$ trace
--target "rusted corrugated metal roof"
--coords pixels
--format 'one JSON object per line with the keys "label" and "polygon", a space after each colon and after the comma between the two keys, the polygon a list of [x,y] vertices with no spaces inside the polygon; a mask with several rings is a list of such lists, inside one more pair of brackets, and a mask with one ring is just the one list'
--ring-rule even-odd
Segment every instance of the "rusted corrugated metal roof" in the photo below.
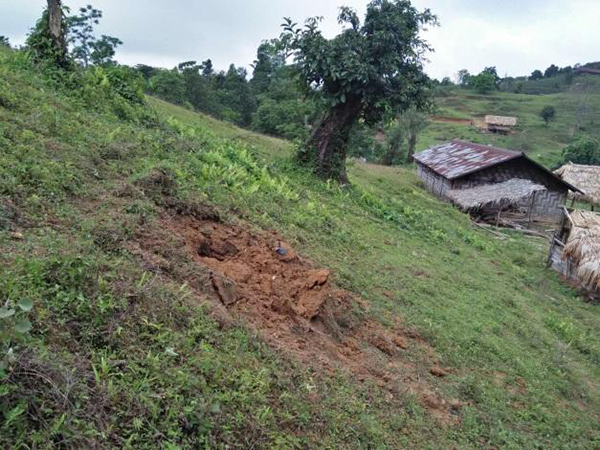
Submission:
{"label": "rusted corrugated metal roof", "polygon": [[455,140],[441,145],[435,146],[414,155],[414,159],[446,178],[452,180],[488,167],[520,157],[522,153],[512,151],[493,147]]}

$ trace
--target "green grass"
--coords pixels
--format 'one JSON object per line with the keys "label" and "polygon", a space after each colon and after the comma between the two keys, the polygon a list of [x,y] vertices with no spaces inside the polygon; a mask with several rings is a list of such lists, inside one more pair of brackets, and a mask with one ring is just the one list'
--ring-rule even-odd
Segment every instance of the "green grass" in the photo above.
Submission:
{"label": "green grass", "polygon": [[[109,95],[102,102],[57,87],[35,72],[21,54],[0,51],[0,79],[12,89],[0,92],[0,296],[2,303],[33,299],[30,337],[10,340],[16,355],[0,380],[0,411],[4,419],[0,434],[1,446],[172,448],[316,448],[592,448],[600,446],[600,313],[597,305],[585,303],[551,271],[545,269],[546,242],[509,233],[505,241],[473,228],[466,216],[428,195],[410,170],[357,163],[350,168],[351,188],[324,183],[292,165],[290,143],[254,134],[154,99],[145,107],[123,112]],[[369,382],[361,384],[341,369],[332,375],[305,366],[271,349],[242,323],[224,324],[211,317],[203,293],[206,281],[185,252],[169,239],[164,240],[159,270],[147,266],[135,250],[140,237],[155,231],[174,200],[182,209],[209,203],[231,222],[245,221],[259,228],[278,229],[295,248],[321,266],[334,270],[336,284],[361,296],[371,305],[367,315],[387,326],[398,318],[418,331],[431,346],[440,365],[452,368],[452,374],[441,381],[429,374],[429,367],[418,366],[419,375],[447,397],[462,400],[458,424],[441,424],[410,394],[390,398],[387,391]],[[154,189],[150,182],[158,169],[170,178]],[[406,361],[419,361],[422,356],[409,349]],[[25,237],[21,241],[9,233],[19,230]]]}
{"label": "green grass", "polygon": [[[525,152],[543,164],[552,167],[559,163],[562,149],[576,138],[579,132],[574,132],[577,121],[577,112],[581,104],[586,104],[582,126],[584,131],[596,136],[600,135],[600,81],[598,77],[581,76],[575,77],[573,85],[564,92],[544,95],[532,95],[497,92],[487,95],[481,95],[468,90],[455,88],[436,98],[439,110],[435,115],[452,118],[482,120],[485,115],[516,116],[519,120],[515,133],[505,136],[494,134],[483,133],[475,127],[463,124],[443,123],[433,122],[423,133],[419,141],[417,150],[423,150],[435,144],[457,138],[480,143],[490,144]],[[557,112],[556,119],[547,127],[539,116],[541,109],[546,105],[554,106]],[[582,86],[587,86],[586,95],[582,95]]]}

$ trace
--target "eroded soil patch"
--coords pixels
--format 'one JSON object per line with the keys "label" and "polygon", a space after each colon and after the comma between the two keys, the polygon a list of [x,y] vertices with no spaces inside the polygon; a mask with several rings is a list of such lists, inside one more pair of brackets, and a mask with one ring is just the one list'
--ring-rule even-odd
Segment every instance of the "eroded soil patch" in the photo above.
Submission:
{"label": "eroded soil patch", "polygon": [[[414,331],[404,326],[399,319],[393,328],[387,328],[368,318],[368,304],[351,293],[335,287],[330,270],[316,267],[308,260],[300,256],[276,232],[262,233],[252,231],[245,225],[232,225],[213,220],[200,220],[191,216],[165,215],[161,220],[162,232],[178,240],[189,256],[203,270],[209,269],[207,283],[215,303],[234,317],[241,317],[271,346],[285,354],[320,371],[331,372],[336,369],[348,370],[360,381],[372,381],[389,391],[391,398],[400,394],[415,394],[431,413],[443,421],[455,422],[460,404],[459,400],[447,400],[436,390],[433,378],[439,381],[440,373],[430,374],[429,367],[438,365],[433,349]],[[145,236],[138,242],[147,260],[163,253],[158,249],[162,240],[154,236]],[[418,364],[412,357],[416,352],[428,367]]]}

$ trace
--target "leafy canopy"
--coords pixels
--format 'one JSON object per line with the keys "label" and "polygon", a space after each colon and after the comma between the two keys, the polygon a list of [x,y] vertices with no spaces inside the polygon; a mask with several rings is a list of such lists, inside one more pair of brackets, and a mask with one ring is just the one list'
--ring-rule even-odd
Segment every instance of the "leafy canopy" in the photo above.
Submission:
{"label": "leafy canopy", "polygon": [[552,106],[548,105],[548,106],[543,107],[539,114],[546,124],[547,125],[552,121],[555,119],[556,113],[556,109]]}
{"label": "leafy canopy", "polygon": [[563,156],[564,162],[572,162],[577,164],[594,165],[600,165],[600,144],[598,140],[590,136],[586,135],[575,142],[566,147],[563,151]]}
{"label": "leafy canopy", "polygon": [[332,39],[326,39],[318,28],[321,18],[309,18],[304,27],[299,27],[287,17],[283,25],[284,31],[281,38],[291,51],[297,68],[307,90],[320,96],[332,107],[348,102],[361,104],[359,115],[366,123],[376,123],[386,115],[394,116],[412,105],[423,108],[429,104],[427,90],[429,80],[423,72],[424,53],[433,50],[418,34],[426,25],[437,25],[437,19],[428,8],[421,13],[407,0],[373,0],[367,7],[366,16],[362,24],[355,11],[348,7],[341,7],[338,22],[344,26],[344,31]]}

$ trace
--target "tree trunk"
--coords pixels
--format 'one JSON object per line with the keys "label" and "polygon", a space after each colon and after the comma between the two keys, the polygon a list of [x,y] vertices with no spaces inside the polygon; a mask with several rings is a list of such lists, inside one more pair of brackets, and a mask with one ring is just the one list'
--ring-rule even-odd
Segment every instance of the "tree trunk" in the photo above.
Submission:
{"label": "tree trunk", "polygon": [[408,140],[408,149],[406,163],[411,163],[413,159],[414,152],[416,145],[417,138],[416,134],[411,134]]}
{"label": "tree trunk", "polygon": [[388,148],[381,161],[381,164],[387,166],[392,166],[394,162],[398,160],[397,148],[392,144],[390,144]]}
{"label": "tree trunk", "polygon": [[65,35],[65,25],[63,19],[63,14],[61,0],[47,0],[48,8],[48,29],[51,40],[52,39],[56,52],[56,59],[60,66],[65,66],[67,63],[67,49]]}
{"label": "tree trunk", "polygon": [[329,110],[324,118],[315,128],[303,149],[298,153],[298,158],[301,163],[312,168],[319,176],[329,179],[334,179],[343,184],[348,183],[345,165],[346,154],[351,129],[357,120],[361,105],[358,99],[349,99],[344,103],[340,104]]}

